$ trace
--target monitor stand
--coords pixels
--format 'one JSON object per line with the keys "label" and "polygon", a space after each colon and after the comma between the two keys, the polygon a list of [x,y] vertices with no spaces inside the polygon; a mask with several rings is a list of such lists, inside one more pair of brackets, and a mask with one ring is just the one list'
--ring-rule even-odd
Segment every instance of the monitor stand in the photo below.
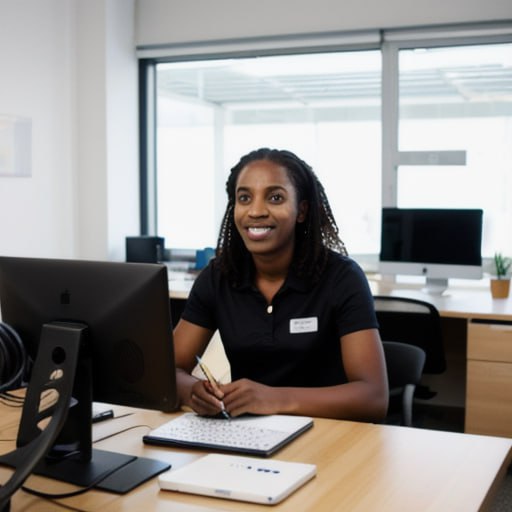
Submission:
{"label": "monitor stand", "polygon": [[[92,449],[92,363],[87,340],[87,325],[54,322],[43,326],[39,350],[27,391],[18,433],[16,450],[0,457],[0,463],[16,468],[11,480],[15,478],[18,489],[26,478],[33,473],[77,485],[85,488],[94,487],[117,493],[127,492],[169,468],[170,464],[160,461],[100,450]],[[45,406],[42,400],[50,390],[56,395],[55,403]],[[42,431],[39,425],[51,416],[49,424]],[[0,490],[0,499],[2,491],[7,492],[4,485]]]}
{"label": "monitor stand", "polygon": [[448,286],[448,278],[431,278],[427,277],[425,285],[421,291],[424,293],[432,295],[441,296],[447,290]]}

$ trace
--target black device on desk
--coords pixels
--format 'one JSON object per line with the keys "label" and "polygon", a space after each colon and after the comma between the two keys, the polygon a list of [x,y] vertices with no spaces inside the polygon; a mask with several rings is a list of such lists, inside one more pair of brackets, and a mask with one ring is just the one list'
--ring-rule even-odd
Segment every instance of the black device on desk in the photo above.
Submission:
{"label": "black device on desk", "polygon": [[[59,431],[52,449],[39,461],[33,472],[85,487],[98,483],[97,487],[115,492],[125,492],[170,466],[159,461],[92,449],[92,400],[141,408],[171,411],[177,406],[173,343],[168,288],[167,270],[165,265],[6,257],[0,257],[0,300],[2,320],[14,328],[20,336],[30,357],[35,360],[29,385],[17,441],[18,452],[36,442],[41,432],[37,424],[42,418],[59,412],[60,403],[46,411],[39,405],[44,390],[56,386],[71,373],[75,379],[59,390],[64,394],[72,387],[72,400],[64,405],[67,417]],[[0,457],[0,462],[18,468],[24,461],[15,451]],[[77,365],[66,366],[77,349]],[[112,474],[102,481],[101,475]]]}
{"label": "black device on desk", "polygon": [[165,241],[163,237],[155,236],[135,236],[131,237],[126,237],[126,261],[129,262],[155,263],[162,262],[164,253]]}

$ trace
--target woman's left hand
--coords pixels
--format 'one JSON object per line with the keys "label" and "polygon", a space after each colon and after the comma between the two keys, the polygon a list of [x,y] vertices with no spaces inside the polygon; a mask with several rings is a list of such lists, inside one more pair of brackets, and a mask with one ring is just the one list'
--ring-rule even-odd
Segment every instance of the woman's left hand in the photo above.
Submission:
{"label": "woman's left hand", "polygon": [[237,416],[248,413],[253,414],[275,414],[282,411],[279,389],[264,385],[248,379],[243,378],[221,386],[224,396],[223,401],[227,411],[233,416]]}

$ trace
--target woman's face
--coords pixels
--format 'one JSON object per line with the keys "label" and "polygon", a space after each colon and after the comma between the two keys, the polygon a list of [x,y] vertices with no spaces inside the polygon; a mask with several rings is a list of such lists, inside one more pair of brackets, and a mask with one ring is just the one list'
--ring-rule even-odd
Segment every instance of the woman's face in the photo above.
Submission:
{"label": "woman's face", "polygon": [[247,249],[253,254],[266,255],[275,255],[283,253],[292,253],[295,240],[295,228],[296,224],[304,221],[307,210],[307,201],[301,201],[299,205],[296,190],[289,178],[285,168],[267,160],[256,160],[245,166],[239,174],[235,190],[235,200],[234,217],[235,223]]}

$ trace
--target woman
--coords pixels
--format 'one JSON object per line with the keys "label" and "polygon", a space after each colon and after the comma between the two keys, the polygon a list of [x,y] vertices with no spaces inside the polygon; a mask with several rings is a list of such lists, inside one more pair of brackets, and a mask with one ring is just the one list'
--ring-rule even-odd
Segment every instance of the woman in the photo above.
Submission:
{"label": "woman", "polygon": [[[388,393],[385,363],[370,291],[365,277],[359,266],[347,256],[322,185],[308,165],[289,151],[262,148],[245,155],[231,171],[227,184],[228,203],[219,235],[216,256],[196,279],[183,314],[174,331],[174,337],[178,387],[181,403],[204,415],[217,415],[223,408],[234,417],[243,414],[292,414],[369,421],[381,421],[387,412]],[[202,354],[213,334],[218,328],[231,368],[232,381],[217,388],[190,375],[196,361],[195,356]]]}

